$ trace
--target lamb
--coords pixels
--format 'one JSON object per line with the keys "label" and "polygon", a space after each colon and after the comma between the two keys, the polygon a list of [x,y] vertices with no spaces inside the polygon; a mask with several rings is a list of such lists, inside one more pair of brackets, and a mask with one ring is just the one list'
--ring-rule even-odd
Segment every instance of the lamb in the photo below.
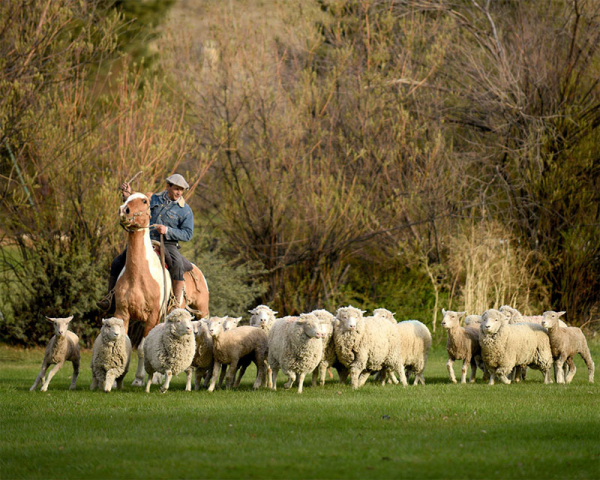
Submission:
{"label": "lamb", "polygon": [[479,329],[482,319],[481,315],[469,315],[465,317],[464,324],[465,327],[469,326],[473,326],[478,329]]}
{"label": "lamb", "polygon": [[[554,360],[555,370],[557,377],[557,383],[563,383],[570,384],[576,372],[576,368],[572,358],[579,353],[588,367],[588,381],[593,384],[595,367],[590,353],[585,336],[580,328],[572,327],[561,328],[559,325],[559,317],[565,314],[565,312],[546,311],[543,315],[542,325],[548,330],[552,356]],[[563,371],[563,366],[566,361],[569,366],[569,371],[565,378]]]}
{"label": "lamb", "polygon": [[320,362],[317,368],[313,371],[312,382],[312,386],[315,387],[318,379],[320,386],[324,386],[327,370],[332,367],[336,368],[341,382],[344,383],[348,374],[346,368],[340,363],[337,360],[333,338],[333,327],[335,323],[335,316],[329,312],[323,309],[319,309],[311,312],[322,323],[324,335],[322,339],[323,347],[323,354]]}
{"label": "lamb", "polygon": [[[226,388],[237,387],[246,368],[253,361],[257,366],[257,376],[252,388],[256,389],[266,382],[265,373],[265,362],[268,350],[268,342],[267,335],[263,329],[249,326],[243,326],[224,332],[222,324],[223,320],[218,317],[211,317],[208,322],[208,329],[213,341],[213,354],[214,360],[212,377],[208,389],[209,393],[214,391],[217,378],[221,364],[230,365],[226,377]],[[240,374],[234,385],[233,383],[238,364],[241,368]]]}
{"label": "lamb", "polygon": [[[536,323],[541,325],[543,320],[543,316],[539,315],[533,316],[523,316],[518,310],[507,305],[503,305],[498,310],[508,316],[510,324],[519,323]],[[559,325],[562,327],[567,327],[567,324],[563,321],[559,319]]]}
{"label": "lamb", "polygon": [[405,378],[408,378],[413,372],[415,376],[413,385],[420,383],[425,386],[425,381],[423,375],[432,341],[432,336],[428,329],[422,322],[415,320],[408,320],[397,323],[396,327],[400,333],[401,343],[400,351],[401,355],[401,368],[406,370]]}
{"label": "lamb", "polygon": [[483,321],[480,327],[480,342],[482,358],[491,375],[488,383],[493,386],[496,375],[504,384],[510,384],[511,380],[507,376],[517,366],[524,368],[528,366],[541,370],[544,375],[544,383],[552,383],[550,372],[552,365],[552,357],[548,333],[541,325],[534,323],[525,323],[509,324],[508,318],[499,310],[489,309],[482,316]]}
{"label": "lamb", "polygon": [[404,370],[401,366],[401,357],[400,350],[401,342],[399,330],[387,320],[379,317],[363,317],[364,312],[351,306],[339,308],[335,314],[338,321],[334,327],[334,343],[338,359],[350,372],[352,389],[357,389],[365,383],[370,374],[382,370],[382,385],[385,384],[386,375],[391,372],[399,372],[403,386],[407,384]]}
{"label": "lamb", "polygon": [[[204,387],[207,387],[213,367],[213,343],[212,338],[208,330],[208,325],[205,320],[193,321],[192,323],[195,336],[196,347],[193,360],[190,366],[195,370],[194,389],[198,391],[204,377]],[[189,387],[191,390],[191,383]]]}
{"label": "lamb", "polygon": [[227,316],[229,317],[224,317],[223,325],[223,329],[224,331],[228,331],[232,329],[237,327],[242,318],[243,317],[231,317]]}
{"label": "lamb", "polygon": [[[62,367],[66,361],[71,361],[73,365],[73,374],[71,383],[69,389],[73,391],[76,387],[76,381],[79,373],[80,355],[79,339],[77,335],[68,329],[69,322],[74,318],[72,316],[65,318],[54,318],[46,317],[46,319],[54,324],[55,335],[50,340],[46,348],[40,372],[30,390],[33,391],[42,383],[41,391],[47,391],[49,383],[53,377]],[[45,376],[46,372],[51,364],[56,364],[49,374],[46,380]]]}
{"label": "lamb", "polygon": [[299,318],[285,318],[277,320],[273,325],[268,336],[269,347],[268,362],[272,370],[272,389],[276,391],[276,380],[280,367],[289,378],[283,388],[290,389],[295,381],[298,377],[298,394],[302,393],[304,380],[306,375],[316,369],[321,361],[323,353],[323,339],[325,332],[323,323],[313,314],[301,314]]}
{"label": "lamb", "polygon": [[92,376],[91,390],[95,390],[99,384],[106,393],[110,392],[115,381],[118,389],[121,390],[125,376],[128,371],[129,367],[132,348],[131,342],[125,331],[124,323],[122,319],[113,317],[102,320],[102,326],[100,332],[95,341],[93,347],[91,364]]}
{"label": "lamb", "polygon": [[467,370],[469,365],[471,366],[471,373],[469,381],[471,384],[475,382],[476,373],[479,360],[479,366],[483,371],[483,366],[481,362],[481,348],[479,344],[479,340],[480,334],[479,325],[462,327],[460,325],[460,319],[466,312],[447,311],[442,308],[443,319],[440,325],[447,330],[447,342],[446,347],[448,354],[448,360],[446,365],[448,370],[450,381],[455,384],[457,383],[453,368],[454,361],[459,360],[463,360],[461,377],[461,384],[466,383]]}
{"label": "lamb", "polygon": [[168,390],[171,379],[182,371],[186,371],[187,378],[186,391],[190,391],[192,370],[190,367],[196,351],[196,345],[191,320],[193,316],[185,309],[178,308],[171,311],[164,322],[157,325],[151,330],[145,339],[144,346],[144,364],[147,374],[146,393],[150,392],[153,374],[157,372],[167,376],[160,390],[163,394]]}
{"label": "lamb", "polygon": [[373,311],[373,316],[376,317],[380,317],[385,319],[395,325],[399,322],[394,318],[395,313],[393,313],[390,311],[384,308],[378,308]]}
{"label": "lamb", "polygon": [[276,320],[276,315],[278,312],[274,311],[269,307],[265,305],[260,305],[249,311],[251,315],[249,323],[250,326],[258,327],[262,328],[265,332],[267,334]]}

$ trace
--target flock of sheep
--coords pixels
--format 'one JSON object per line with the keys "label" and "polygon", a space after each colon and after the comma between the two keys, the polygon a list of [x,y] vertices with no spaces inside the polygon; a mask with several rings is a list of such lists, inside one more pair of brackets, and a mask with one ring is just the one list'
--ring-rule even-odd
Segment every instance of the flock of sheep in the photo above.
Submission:
{"label": "flock of sheep", "polygon": [[[276,318],[277,313],[267,306],[261,305],[250,311],[250,326],[237,326],[242,318],[216,317],[195,321],[186,309],[174,309],[164,321],[152,329],[141,346],[147,375],[146,392],[150,391],[152,383],[161,383],[161,391],[166,392],[173,376],[186,371],[186,390],[190,391],[194,371],[196,391],[202,385],[211,392],[225,381],[227,388],[237,387],[250,363],[255,363],[257,374],[252,388],[266,387],[276,390],[279,369],[289,377],[283,388],[289,389],[297,381],[300,394],[307,374],[312,373],[312,386],[323,385],[328,369],[336,368],[341,382],[346,383],[349,376],[352,389],[360,388],[372,374],[382,385],[389,382],[406,386],[410,377],[414,375],[414,385],[425,384],[424,373],[432,338],[428,328],[416,319],[397,323],[392,312],[383,308],[375,309],[372,316],[364,317],[365,312],[351,306],[339,308],[335,315],[323,309],[293,317]],[[557,383],[570,383],[576,371],[573,357],[579,353],[588,367],[589,381],[593,382],[594,366],[585,337],[579,328],[568,327],[559,317],[565,313],[549,311],[538,317],[524,317],[515,309],[504,305],[499,310],[489,309],[481,315],[466,316],[463,327],[459,322],[465,312],[444,311],[442,325],[447,331],[448,372],[451,382],[457,383],[453,368],[453,361],[463,360],[461,382],[466,384],[467,368],[471,366],[470,382],[474,382],[478,367],[492,385],[496,378],[504,383],[523,381],[528,367],[543,371],[545,383],[550,383],[553,365]],[[105,318],[92,351],[92,390],[100,386],[107,393],[115,386],[120,389],[128,371],[132,348],[121,318]],[[67,360],[72,362],[74,371],[70,388],[75,390],[80,361],[79,338],[67,328],[73,317],[47,319],[54,323],[55,332],[46,349],[41,370],[32,387],[32,391],[42,384],[41,390],[46,391],[51,379]],[[46,378],[46,372],[51,364],[55,365]]]}

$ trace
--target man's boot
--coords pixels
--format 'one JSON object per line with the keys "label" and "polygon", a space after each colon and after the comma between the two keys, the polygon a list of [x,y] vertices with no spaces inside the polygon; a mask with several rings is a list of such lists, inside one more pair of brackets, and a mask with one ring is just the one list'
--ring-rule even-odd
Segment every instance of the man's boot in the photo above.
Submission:
{"label": "man's boot", "polygon": [[117,277],[111,276],[110,275],[108,285],[108,294],[102,299],[96,302],[98,307],[105,312],[108,312],[113,305],[114,301],[114,293],[113,291],[117,281]]}
{"label": "man's boot", "polygon": [[177,308],[179,308],[183,302],[183,292],[185,281],[183,280],[174,280],[172,281],[173,287],[173,294],[176,300],[177,306]]}

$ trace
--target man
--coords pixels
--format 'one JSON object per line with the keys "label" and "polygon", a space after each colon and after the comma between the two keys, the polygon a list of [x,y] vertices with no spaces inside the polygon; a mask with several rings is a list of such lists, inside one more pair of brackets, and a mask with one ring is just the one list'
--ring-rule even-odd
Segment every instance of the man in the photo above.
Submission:
{"label": "man", "polygon": [[[194,221],[192,210],[182,197],[183,191],[190,187],[181,174],[174,174],[166,179],[166,190],[157,194],[153,194],[150,200],[150,206],[151,212],[150,225],[158,225],[149,231],[152,240],[160,240],[160,234],[164,235],[165,255],[165,260],[171,276],[174,296],[179,301],[183,293],[184,281],[183,275],[184,271],[183,259],[179,250],[179,241],[188,241],[192,238]],[[109,281],[109,293],[113,290],[119,275],[126,263],[126,248],[120,255],[115,258],[111,265]],[[132,194],[130,184],[125,182],[120,186],[124,202]],[[98,306],[105,311],[111,307],[111,300],[110,296],[98,302]]]}

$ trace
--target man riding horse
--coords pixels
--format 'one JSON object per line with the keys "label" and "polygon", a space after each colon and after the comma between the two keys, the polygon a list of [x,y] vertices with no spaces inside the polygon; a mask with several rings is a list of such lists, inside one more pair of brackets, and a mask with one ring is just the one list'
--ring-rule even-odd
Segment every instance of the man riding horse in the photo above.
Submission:
{"label": "man riding horse", "polygon": [[[181,174],[173,174],[166,179],[166,191],[151,195],[150,204],[151,213],[150,224],[156,226],[150,232],[150,237],[154,240],[160,240],[160,235],[164,235],[165,259],[171,277],[173,288],[173,294],[179,306],[183,300],[184,279],[184,260],[179,250],[179,242],[189,241],[192,237],[194,223],[192,210],[182,197],[183,191],[190,187]],[[111,265],[109,281],[109,292],[113,291],[118,278],[126,263],[126,249],[115,258]],[[127,200],[131,194],[130,183],[124,182],[121,186],[123,201]],[[98,306],[104,310],[109,310],[111,306],[111,296],[98,302]]]}

